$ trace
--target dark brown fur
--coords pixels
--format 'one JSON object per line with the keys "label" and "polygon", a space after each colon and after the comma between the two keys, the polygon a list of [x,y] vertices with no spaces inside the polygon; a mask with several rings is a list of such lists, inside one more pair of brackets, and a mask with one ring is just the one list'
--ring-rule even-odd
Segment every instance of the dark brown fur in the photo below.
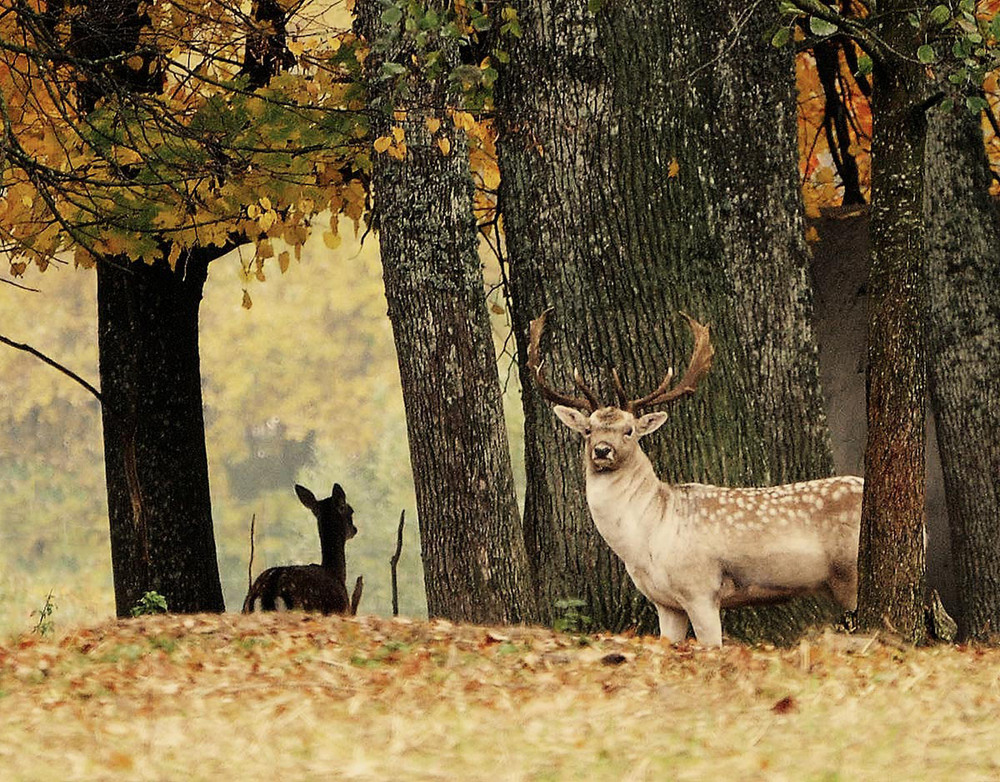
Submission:
{"label": "dark brown fur", "polygon": [[322,551],[322,563],[317,564],[274,567],[262,572],[250,587],[243,606],[243,614],[255,611],[298,610],[328,614],[338,613],[343,614],[354,613],[360,598],[361,578],[355,586],[355,600],[349,595],[346,584],[346,567],[345,544],[357,531],[352,519],[354,510],[347,504],[343,489],[335,483],[331,496],[320,501],[307,489],[296,484],[295,488],[301,502],[312,511],[317,519]]}

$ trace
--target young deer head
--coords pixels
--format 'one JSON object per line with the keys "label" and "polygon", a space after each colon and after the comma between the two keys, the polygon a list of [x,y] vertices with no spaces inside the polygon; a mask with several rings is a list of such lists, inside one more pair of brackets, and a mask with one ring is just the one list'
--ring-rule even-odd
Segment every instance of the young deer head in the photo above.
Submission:
{"label": "young deer head", "polygon": [[598,531],[623,562],[636,587],[657,606],[661,634],[675,643],[685,638],[690,620],[699,641],[712,646],[722,644],[720,608],[780,601],[804,593],[827,588],[844,608],[856,607],[857,559],[863,481],[855,477],[838,477],[768,488],[727,488],[697,484],[670,485],[660,482],[637,440],[661,427],[667,418],[664,412],[641,413],[648,407],[670,403],[692,394],[710,369],[714,352],[707,327],[684,315],[695,337],[694,351],[685,374],[675,386],[669,370],[656,391],[637,399],[629,399],[616,370],[612,370],[619,406],[602,406],[577,371],[573,379],[582,396],[565,395],[551,387],[544,376],[539,347],[547,312],[531,323],[528,365],[544,398],[553,403],[557,418],[584,437],[587,503]]}
{"label": "young deer head", "polygon": [[353,597],[348,595],[346,584],[346,566],[345,543],[358,533],[353,521],[353,509],[347,504],[345,494],[340,484],[334,484],[330,497],[319,501],[309,489],[299,485],[294,486],[296,493],[302,503],[313,513],[317,520],[322,554],[321,564],[273,567],[260,574],[249,589],[242,612],[298,609],[326,614],[339,613],[356,613],[363,586],[361,577],[356,581]]}

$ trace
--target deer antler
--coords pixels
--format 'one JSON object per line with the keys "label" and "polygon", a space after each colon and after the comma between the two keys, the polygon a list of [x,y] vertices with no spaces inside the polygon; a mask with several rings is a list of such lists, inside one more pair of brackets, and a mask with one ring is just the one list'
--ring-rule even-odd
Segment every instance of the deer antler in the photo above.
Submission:
{"label": "deer antler", "polygon": [[633,413],[645,407],[672,402],[685,395],[694,393],[698,384],[710,370],[715,349],[710,342],[709,327],[698,322],[686,313],[681,312],[692,330],[695,341],[694,349],[686,371],[676,386],[670,388],[674,370],[669,369],[659,386],[651,394],[629,401],[616,369],[613,373],[617,392],[623,409]]}
{"label": "deer antler", "polygon": [[583,393],[585,398],[571,396],[558,392],[549,385],[544,375],[540,350],[540,343],[547,316],[554,308],[549,308],[529,323],[528,367],[532,373],[540,391],[547,400],[554,403],[571,407],[591,413],[601,407],[599,400],[584,382],[579,372],[574,368],[574,382],[578,389]]}

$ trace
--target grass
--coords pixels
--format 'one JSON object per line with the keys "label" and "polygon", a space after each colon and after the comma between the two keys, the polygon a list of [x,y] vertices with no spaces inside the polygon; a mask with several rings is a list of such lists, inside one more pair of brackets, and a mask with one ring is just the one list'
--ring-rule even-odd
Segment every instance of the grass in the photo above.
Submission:
{"label": "grass", "polygon": [[0,645],[0,765],[5,780],[416,779],[520,780],[729,779],[747,780],[997,779],[1000,775],[1000,650],[941,646],[913,650],[889,639],[824,634],[791,649],[671,647],[655,638],[570,635],[530,628],[489,628],[373,617],[333,618],[289,615],[158,616],[111,622],[48,637],[27,634]]}

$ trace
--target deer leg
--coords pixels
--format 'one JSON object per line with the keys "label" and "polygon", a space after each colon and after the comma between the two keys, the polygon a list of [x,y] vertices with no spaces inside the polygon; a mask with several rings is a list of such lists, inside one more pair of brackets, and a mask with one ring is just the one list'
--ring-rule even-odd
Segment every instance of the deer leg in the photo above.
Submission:
{"label": "deer leg", "polygon": [[836,602],[847,611],[854,611],[857,607],[858,577],[856,567],[847,566],[846,568],[841,568],[834,565],[828,581],[829,588]]}
{"label": "deer leg", "polygon": [[684,611],[657,605],[656,607],[658,612],[660,636],[675,644],[685,640],[689,624],[688,616]]}
{"label": "deer leg", "polygon": [[720,609],[717,597],[707,597],[693,599],[685,608],[694,630],[697,641],[702,645],[720,647],[722,646],[722,633]]}

